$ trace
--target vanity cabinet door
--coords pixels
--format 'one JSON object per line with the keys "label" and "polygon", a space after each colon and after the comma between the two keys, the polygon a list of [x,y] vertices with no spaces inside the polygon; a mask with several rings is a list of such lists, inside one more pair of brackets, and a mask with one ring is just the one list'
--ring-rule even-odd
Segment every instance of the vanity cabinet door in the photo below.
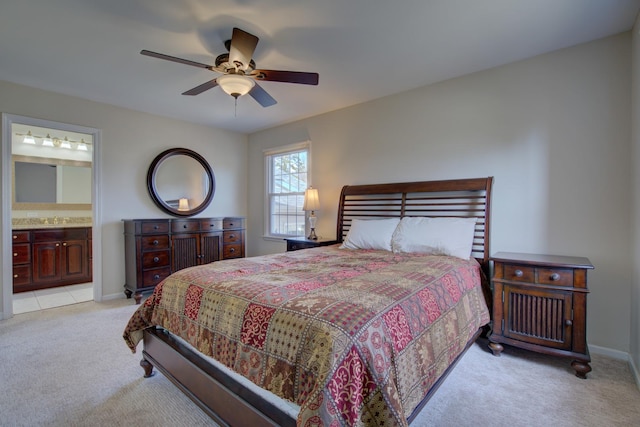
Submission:
{"label": "vanity cabinet door", "polygon": [[61,265],[61,275],[63,279],[72,279],[76,278],[81,279],[87,279],[89,270],[88,261],[89,259],[86,240],[70,240],[62,242]]}
{"label": "vanity cabinet door", "polygon": [[61,242],[57,241],[50,242],[34,243],[33,246],[33,283],[39,283],[57,281],[61,280]]}

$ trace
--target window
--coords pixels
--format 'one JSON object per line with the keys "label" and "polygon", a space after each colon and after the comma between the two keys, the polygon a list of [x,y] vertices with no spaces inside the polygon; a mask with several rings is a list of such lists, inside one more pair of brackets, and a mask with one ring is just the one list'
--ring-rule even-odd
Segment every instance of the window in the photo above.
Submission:
{"label": "window", "polygon": [[265,151],[267,190],[266,188],[267,216],[265,227],[267,236],[279,238],[293,236],[301,236],[305,234],[305,213],[302,209],[305,190],[309,185],[310,142]]}

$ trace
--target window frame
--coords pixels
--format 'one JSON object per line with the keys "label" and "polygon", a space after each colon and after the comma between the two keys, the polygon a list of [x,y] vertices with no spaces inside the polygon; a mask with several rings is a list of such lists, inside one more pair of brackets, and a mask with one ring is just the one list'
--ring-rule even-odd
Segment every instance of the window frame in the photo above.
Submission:
{"label": "window frame", "polygon": [[311,141],[303,141],[303,142],[282,146],[272,148],[263,150],[264,164],[265,169],[264,172],[265,185],[264,198],[264,226],[263,238],[267,240],[274,240],[281,241],[284,239],[292,237],[300,237],[306,235],[306,222],[307,213],[303,211],[304,219],[304,229],[303,234],[271,234],[271,221],[272,217],[271,206],[271,196],[276,193],[271,193],[272,179],[273,179],[271,165],[271,160],[273,156],[282,155],[295,152],[306,151],[307,157],[307,187],[300,192],[295,193],[304,196],[304,190],[312,185],[312,175],[311,171],[312,159]]}

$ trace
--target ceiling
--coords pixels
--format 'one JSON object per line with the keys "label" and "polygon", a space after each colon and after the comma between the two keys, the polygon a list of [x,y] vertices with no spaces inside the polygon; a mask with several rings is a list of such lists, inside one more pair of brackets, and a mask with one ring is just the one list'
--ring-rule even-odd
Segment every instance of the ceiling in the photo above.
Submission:
{"label": "ceiling", "polygon": [[[137,110],[244,133],[248,133],[489,68],[630,30],[640,7],[639,0],[215,0],[0,0],[0,80],[16,83]],[[319,72],[319,86],[311,86],[264,81],[259,84],[279,103],[265,109],[247,95],[236,102],[218,87],[193,97],[180,94],[219,75],[211,71],[140,55],[142,48],[212,65],[216,56],[226,52],[224,41],[230,38],[234,26],[260,37],[254,58],[258,68]]]}

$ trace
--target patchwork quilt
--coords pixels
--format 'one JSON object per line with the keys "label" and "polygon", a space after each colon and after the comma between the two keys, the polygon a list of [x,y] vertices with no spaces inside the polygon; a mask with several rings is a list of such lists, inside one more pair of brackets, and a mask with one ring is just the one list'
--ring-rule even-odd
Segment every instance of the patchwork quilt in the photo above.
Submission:
{"label": "patchwork quilt", "polygon": [[163,281],[133,315],[124,332],[124,340],[134,353],[146,327],[159,326],[180,337],[204,354],[213,358],[265,389],[300,406],[297,424],[301,426],[406,426],[408,417],[478,329],[490,321],[482,290],[480,265],[474,260],[417,254],[395,254],[387,251],[338,249],[338,245],[272,255],[223,261],[178,271]]}

